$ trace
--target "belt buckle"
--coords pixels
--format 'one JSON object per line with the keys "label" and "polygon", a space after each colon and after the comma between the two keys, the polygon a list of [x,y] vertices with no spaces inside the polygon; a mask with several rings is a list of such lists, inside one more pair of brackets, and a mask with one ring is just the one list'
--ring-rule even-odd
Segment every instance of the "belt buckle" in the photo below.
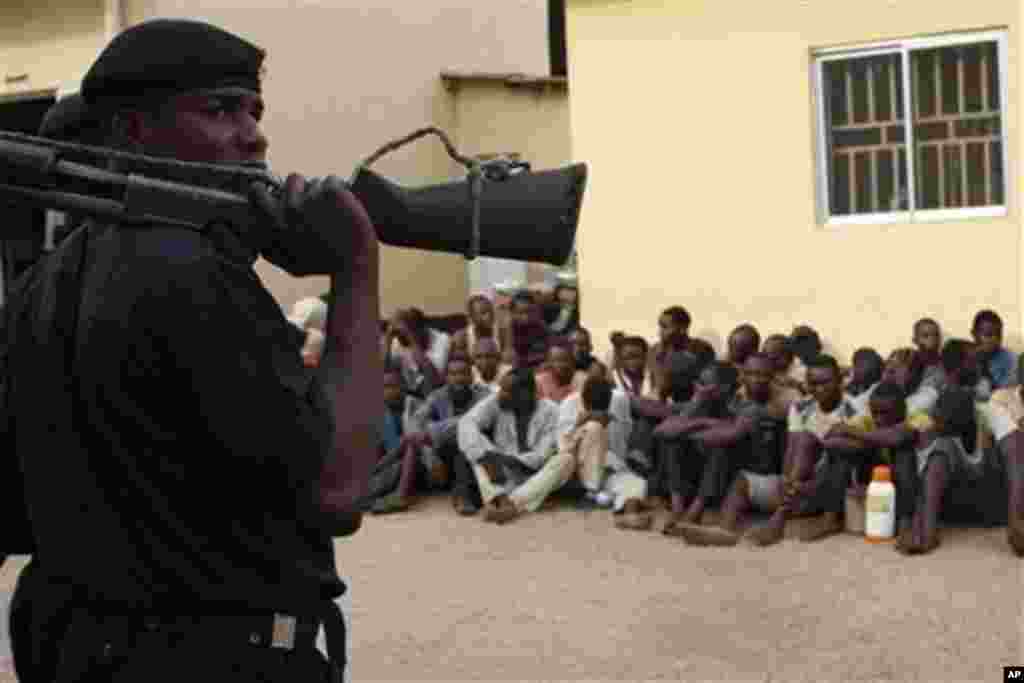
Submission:
{"label": "belt buckle", "polygon": [[271,647],[282,648],[290,650],[294,649],[296,636],[297,618],[293,616],[275,613],[273,620],[272,636]]}

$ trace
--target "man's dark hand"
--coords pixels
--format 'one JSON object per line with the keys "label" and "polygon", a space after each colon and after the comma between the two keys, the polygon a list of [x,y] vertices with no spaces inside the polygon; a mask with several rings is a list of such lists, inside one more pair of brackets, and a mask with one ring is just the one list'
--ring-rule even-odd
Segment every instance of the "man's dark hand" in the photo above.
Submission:
{"label": "man's dark hand", "polygon": [[294,276],[349,274],[368,272],[376,273],[379,260],[379,246],[376,231],[363,205],[348,189],[343,181],[335,176],[309,181],[294,173],[287,178],[281,199],[274,197],[263,183],[254,183],[250,186],[249,199],[264,231],[260,238],[262,256]]}
{"label": "man's dark hand", "polygon": [[500,486],[505,484],[507,480],[501,460],[503,456],[499,453],[495,452],[489,452],[482,457],[478,462],[484,469],[490,481],[494,484]]}

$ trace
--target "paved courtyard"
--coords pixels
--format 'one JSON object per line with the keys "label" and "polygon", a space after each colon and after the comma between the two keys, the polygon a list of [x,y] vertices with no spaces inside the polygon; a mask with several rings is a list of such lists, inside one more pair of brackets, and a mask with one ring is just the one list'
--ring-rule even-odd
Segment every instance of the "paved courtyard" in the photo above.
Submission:
{"label": "paved courtyard", "polygon": [[[1024,562],[1009,554],[1004,529],[956,529],[946,533],[944,545],[930,557],[904,558],[891,549],[845,535],[808,546],[792,538],[773,548],[702,549],[658,534],[616,531],[606,511],[581,512],[563,503],[502,528],[454,515],[445,498],[436,498],[403,515],[368,518],[358,536],[337,542],[338,562],[351,591],[344,601],[350,626],[351,681],[668,680],[789,681],[878,680],[1001,681],[1002,665],[1024,663]],[[5,609],[21,562],[8,562],[0,572],[0,605]],[[13,681],[4,627],[0,668],[0,682]]]}

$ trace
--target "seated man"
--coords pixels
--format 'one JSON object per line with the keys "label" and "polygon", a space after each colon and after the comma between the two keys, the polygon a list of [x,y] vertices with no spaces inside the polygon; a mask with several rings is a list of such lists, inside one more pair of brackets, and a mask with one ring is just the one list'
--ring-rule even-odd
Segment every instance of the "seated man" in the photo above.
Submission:
{"label": "seated man", "polygon": [[[933,385],[923,385],[925,367],[922,358],[916,349],[902,348],[893,351],[886,362],[881,382],[894,382],[900,385],[906,397],[907,409],[909,413],[928,413],[938,398],[940,391]],[[852,400],[859,413],[866,414],[870,397],[878,384],[870,387]]]}
{"label": "seated man", "polygon": [[692,399],[694,384],[698,374],[697,361],[691,353],[670,353],[664,361],[658,394],[643,396],[628,394],[633,425],[628,444],[629,460],[639,465],[642,472],[648,479],[648,496],[668,497],[667,479],[668,475],[659,459],[658,445],[653,436],[654,431],[662,421],[683,411],[686,403]]}
{"label": "seated man", "polygon": [[512,367],[535,369],[545,362],[551,339],[543,318],[541,306],[537,302],[534,294],[521,290],[513,296],[510,304],[509,345],[509,361]]}
{"label": "seated man", "polygon": [[536,371],[536,380],[539,398],[549,400],[559,404],[572,393],[579,391],[586,376],[585,372],[576,370],[575,358],[570,347],[563,344],[555,344],[549,347],[547,361]]}
{"label": "seated man", "polygon": [[589,371],[593,363],[598,360],[593,356],[593,349],[591,336],[589,330],[583,327],[577,327],[569,336],[569,342],[573,350],[577,370],[585,372]]}
{"label": "seated man", "polygon": [[980,400],[987,401],[995,390],[1008,386],[1014,377],[1013,366],[1016,359],[1003,345],[1003,321],[997,313],[991,310],[982,310],[975,316],[972,329],[981,376],[978,388],[978,396]]}
{"label": "seated man", "polygon": [[757,329],[752,324],[746,323],[735,328],[730,334],[727,341],[727,350],[726,361],[739,369],[743,367],[747,358],[753,354],[759,351],[761,342],[760,335]]}
{"label": "seated man", "polygon": [[807,325],[797,325],[793,330],[789,339],[790,348],[795,358],[794,363],[788,372],[791,378],[802,385],[806,385],[806,371],[808,362],[822,353],[823,349],[822,343],[818,331]]}
{"label": "seated man", "polygon": [[673,306],[663,311],[658,319],[659,333],[659,341],[650,349],[647,367],[653,392],[657,395],[660,391],[659,383],[664,375],[666,361],[669,353],[677,353],[689,351],[689,329],[691,325],[691,317],[688,311],[680,306]]}
{"label": "seated man", "polygon": [[386,362],[398,362],[402,370],[405,384],[408,392],[420,398],[425,398],[431,391],[444,385],[444,373],[450,348],[450,337],[446,334],[428,327],[423,312],[415,308],[398,310],[392,317],[385,335],[384,348],[384,357]]}
{"label": "seated man", "polygon": [[672,535],[680,535],[689,543],[697,545],[734,545],[738,542],[743,515],[751,507],[773,512],[781,502],[783,484],[781,475],[783,458],[786,448],[786,418],[789,408],[780,388],[774,384],[775,366],[773,359],[762,352],[747,357],[743,370],[743,388],[734,409],[736,419],[705,431],[705,438],[723,443],[737,443],[742,445],[736,449],[738,472],[722,507],[718,526],[701,527],[699,515],[677,524]]}
{"label": "seated man", "polygon": [[990,401],[993,406],[999,406],[1013,424],[1018,425],[1024,421],[1024,352],[1018,356],[1016,371],[1016,385],[1002,388],[994,392]]}
{"label": "seated man", "polygon": [[566,483],[574,471],[575,465],[572,454],[557,454],[557,434],[558,406],[549,400],[538,399],[534,371],[529,368],[515,368],[502,378],[499,392],[484,399],[458,422],[458,446],[472,464],[486,509],[485,520],[501,524],[511,521],[524,512],[537,510],[548,495]]}
{"label": "seated man", "polygon": [[913,447],[918,431],[931,425],[931,419],[926,412],[912,410],[902,382],[886,379],[874,389],[869,402],[869,413],[859,415],[847,422],[835,425],[826,437],[824,443],[829,459],[825,466],[827,471],[814,494],[815,506],[825,512],[818,527],[806,531],[807,540],[815,540],[842,530],[841,520],[847,491],[852,479],[854,487],[863,495],[873,467],[879,464],[889,465],[892,469],[896,493],[896,517],[899,525],[905,525],[911,509],[914,472],[909,475],[904,463],[913,458]]}
{"label": "seated man", "polygon": [[[1021,409],[1024,405],[1024,383],[1020,386],[1005,389],[1003,394],[997,392],[987,404],[979,405],[979,416],[985,431],[991,434],[995,448],[986,448],[986,453],[996,453],[996,464],[1000,465],[1008,496],[1008,540],[1014,553],[1019,556],[1024,556],[1024,415]],[[993,485],[993,467],[989,464],[984,485],[978,487],[983,494],[981,498],[997,499],[984,493],[996,489]],[[1018,367],[1018,376],[1024,376],[1023,372]],[[1012,391],[1015,396],[1011,397],[1006,394]],[[971,475],[977,476],[979,472],[975,471]],[[991,462],[991,456],[985,460]]]}
{"label": "seated man", "polygon": [[730,450],[740,439],[723,438],[723,426],[734,418],[731,408],[738,386],[738,373],[735,367],[716,361],[700,372],[693,397],[674,415],[665,419],[654,431],[658,454],[658,461],[664,464],[671,501],[671,514],[663,532],[668,535],[673,535],[679,522],[698,522],[706,505],[714,504],[721,499],[731,479],[734,462]]}
{"label": "seated man", "polygon": [[923,384],[938,387],[937,383],[941,382],[942,374],[941,360],[942,332],[938,323],[930,318],[923,318],[915,322],[913,329],[913,343],[920,355],[925,368]]}
{"label": "seated man", "polygon": [[493,392],[497,391],[501,377],[508,371],[509,366],[502,363],[500,349],[493,338],[478,338],[473,348],[473,366],[474,382],[487,388]]}
{"label": "seated man", "polygon": [[802,395],[807,395],[807,390],[803,378],[806,374],[806,369],[802,372],[796,367],[794,361],[795,357],[791,345],[790,337],[780,334],[772,334],[764,340],[762,348],[764,352],[773,358],[776,368],[776,376],[775,381],[778,385],[798,392]]}
{"label": "seated man", "polygon": [[460,515],[473,515],[479,510],[479,495],[472,470],[464,455],[458,450],[457,435],[458,420],[477,403],[491,393],[485,387],[473,383],[469,359],[461,353],[450,355],[446,374],[447,384],[434,392],[417,408],[412,419],[414,430],[406,433],[400,478],[395,492],[377,501],[372,511],[379,514],[406,510],[412,503],[418,489],[440,489],[453,482],[453,506]]}
{"label": "seated man", "polygon": [[[959,522],[1006,523],[1006,508],[1001,504],[1006,494],[1006,473],[995,449],[982,449],[976,439],[977,434],[975,394],[972,390],[954,386],[940,396],[928,424],[919,429],[914,440],[914,448],[898,466],[911,485],[897,492],[897,513],[899,517],[899,533],[896,550],[905,554],[925,554],[937,548],[940,542],[938,525],[942,508],[956,508],[967,513]],[[1002,434],[1010,425],[999,425]],[[905,502],[900,506],[901,493]]]}
{"label": "seated man", "polygon": [[778,506],[766,525],[754,531],[750,538],[759,545],[771,545],[782,540],[787,519],[795,514],[815,512],[810,495],[827,472],[823,455],[823,440],[834,425],[852,419],[858,413],[851,401],[842,395],[840,367],[833,357],[822,354],[808,362],[807,383],[811,397],[791,405],[787,421],[787,443],[783,463],[783,485]]}
{"label": "seated man", "polygon": [[852,357],[852,366],[850,370],[850,376],[844,388],[845,394],[851,399],[856,398],[881,381],[885,363],[882,357],[873,348],[863,347],[856,350]]}
{"label": "seated man", "polygon": [[383,378],[385,407],[379,428],[380,457],[371,476],[367,498],[371,505],[375,505],[388,495],[394,492],[399,482],[403,458],[410,441],[409,437],[417,431],[415,422],[413,417],[420,404],[420,400],[408,393],[405,386],[401,368],[396,364],[390,363],[385,365]]}
{"label": "seated man", "polygon": [[559,453],[571,453],[574,459],[576,475],[584,487],[588,499],[600,505],[612,504],[617,528],[643,530],[651,527],[652,519],[645,509],[646,481],[629,469],[626,450],[632,425],[629,398],[606,379],[604,366],[597,360],[591,370],[581,392],[575,393],[564,401],[560,408],[558,427]]}
{"label": "seated man", "polygon": [[500,351],[501,345],[495,326],[495,314],[494,305],[486,296],[478,294],[471,297],[467,304],[467,313],[469,320],[467,326],[453,335],[451,339],[451,347],[453,351],[458,350],[468,354],[472,353],[478,341],[482,339],[491,339]]}
{"label": "seated man", "polygon": [[631,336],[620,339],[618,347],[618,366],[612,373],[616,387],[630,396],[647,397],[653,396],[652,385],[648,378],[646,364],[649,350],[646,340],[638,336]]}

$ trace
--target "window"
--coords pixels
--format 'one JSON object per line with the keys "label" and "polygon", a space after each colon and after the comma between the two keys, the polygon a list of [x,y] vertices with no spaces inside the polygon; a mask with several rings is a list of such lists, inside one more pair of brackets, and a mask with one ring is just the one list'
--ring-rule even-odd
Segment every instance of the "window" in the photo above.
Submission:
{"label": "window", "polygon": [[1006,214],[1005,63],[1005,35],[1002,31],[919,39],[853,49],[820,51],[814,61],[819,115],[819,204],[826,224],[905,222]]}

